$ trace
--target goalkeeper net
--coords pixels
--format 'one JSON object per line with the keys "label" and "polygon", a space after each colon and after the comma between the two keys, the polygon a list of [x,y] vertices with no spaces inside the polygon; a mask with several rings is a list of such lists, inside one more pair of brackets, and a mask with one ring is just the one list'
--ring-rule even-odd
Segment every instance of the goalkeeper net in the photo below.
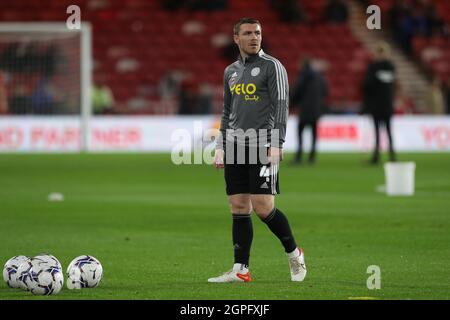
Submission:
{"label": "goalkeeper net", "polygon": [[39,25],[35,26],[35,30],[15,30],[12,26],[8,29],[5,24],[0,32],[0,56],[1,84],[6,92],[6,99],[3,99],[3,111],[9,114],[80,114],[81,106],[81,81],[80,58],[80,33],[71,32],[39,31]]}
{"label": "goalkeeper net", "polygon": [[[87,123],[91,113],[91,95],[90,97],[92,64],[90,24],[84,23],[80,30],[69,30],[64,23],[0,23],[0,114],[11,115],[80,115],[82,140],[86,141]],[[86,146],[82,141],[81,146]]]}

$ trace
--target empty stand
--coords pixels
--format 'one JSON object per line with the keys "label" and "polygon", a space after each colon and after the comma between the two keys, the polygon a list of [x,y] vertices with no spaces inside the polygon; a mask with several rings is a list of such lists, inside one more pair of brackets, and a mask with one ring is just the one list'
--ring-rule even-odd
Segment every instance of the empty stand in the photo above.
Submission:
{"label": "empty stand", "polygon": [[[158,1],[139,0],[117,1],[105,1],[83,0],[75,2],[81,7],[82,20],[91,22],[93,26],[94,75],[103,79],[111,88],[117,101],[125,113],[172,113],[176,111],[176,101],[172,101],[172,107],[160,108],[171,102],[155,103],[159,100],[158,85],[163,76],[168,72],[175,69],[189,73],[192,81],[198,84],[209,83],[214,87],[214,112],[221,113],[223,70],[229,62],[222,57],[221,50],[213,45],[213,40],[219,33],[231,39],[233,24],[242,17],[251,16],[260,19],[263,25],[263,49],[266,43],[268,53],[274,55],[286,66],[291,84],[296,80],[300,59],[306,55],[321,60],[331,90],[328,99],[331,106],[335,108],[350,103],[357,103],[361,100],[360,91],[360,84],[369,56],[362,45],[352,34],[347,25],[323,23],[322,16],[326,1],[303,1],[304,9],[313,23],[293,25],[282,22],[266,1],[244,1],[230,0],[227,10],[210,12],[189,12],[185,11],[169,12],[162,9]],[[0,20],[5,21],[63,21],[67,18],[66,9],[74,1],[66,0],[48,0],[45,6],[36,1],[24,0],[0,1]],[[139,98],[142,102],[140,108],[130,108],[130,102]]]}

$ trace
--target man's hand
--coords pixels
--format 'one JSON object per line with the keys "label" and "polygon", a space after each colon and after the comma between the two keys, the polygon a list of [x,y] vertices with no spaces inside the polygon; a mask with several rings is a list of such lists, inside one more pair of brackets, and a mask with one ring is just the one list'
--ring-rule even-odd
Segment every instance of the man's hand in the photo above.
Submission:
{"label": "man's hand", "polygon": [[218,169],[223,169],[224,167],[224,150],[222,149],[216,149],[215,152],[214,164],[217,170]]}
{"label": "man's hand", "polygon": [[271,164],[278,164],[282,159],[283,161],[283,149],[274,147],[270,147],[268,151],[268,159]]}

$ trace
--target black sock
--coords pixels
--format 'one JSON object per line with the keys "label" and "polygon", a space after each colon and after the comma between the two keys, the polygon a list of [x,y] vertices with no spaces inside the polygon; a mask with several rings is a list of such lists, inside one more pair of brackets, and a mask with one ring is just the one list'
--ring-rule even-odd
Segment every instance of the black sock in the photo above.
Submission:
{"label": "black sock", "polygon": [[287,254],[295,250],[297,246],[288,221],[285,215],[281,211],[275,208],[266,218],[262,220],[269,228],[279,239],[284,247]]}
{"label": "black sock", "polygon": [[250,250],[253,237],[253,229],[252,224],[251,215],[247,214],[232,214],[233,219],[232,232],[234,251],[234,263],[240,263],[248,266],[249,262]]}

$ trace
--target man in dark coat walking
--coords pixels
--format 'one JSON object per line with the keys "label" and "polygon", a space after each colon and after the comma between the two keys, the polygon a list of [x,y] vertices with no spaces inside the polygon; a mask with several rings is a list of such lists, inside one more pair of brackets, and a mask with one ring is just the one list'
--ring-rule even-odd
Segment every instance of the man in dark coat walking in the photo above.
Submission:
{"label": "man in dark coat walking", "polygon": [[303,141],[302,137],[303,131],[306,126],[310,126],[312,139],[311,150],[308,161],[314,164],[316,156],[317,126],[324,105],[325,97],[327,96],[328,88],[326,81],[319,71],[314,70],[309,59],[305,59],[297,80],[295,85],[294,85],[292,97],[292,104],[298,108],[298,114],[299,118],[298,127],[298,149],[294,161],[295,164],[299,164],[302,162],[303,146]]}

